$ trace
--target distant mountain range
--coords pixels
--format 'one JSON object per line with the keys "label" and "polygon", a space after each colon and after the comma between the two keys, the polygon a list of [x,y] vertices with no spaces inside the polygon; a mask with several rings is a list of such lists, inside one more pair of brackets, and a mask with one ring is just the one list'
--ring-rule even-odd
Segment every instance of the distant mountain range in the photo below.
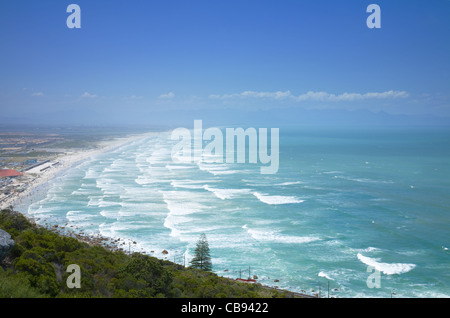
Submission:
{"label": "distant mountain range", "polygon": [[354,111],[334,109],[317,110],[294,108],[284,108],[280,110],[276,109],[253,111],[234,109],[217,109],[141,111],[138,113],[117,111],[105,113],[98,112],[94,110],[82,111],[63,111],[48,113],[35,113],[25,117],[0,117],[1,126],[30,125],[62,126],[67,125],[102,126],[118,126],[142,128],[146,127],[173,128],[182,126],[188,128],[192,126],[195,119],[202,119],[206,126],[244,126],[248,127],[253,126],[275,127],[292,126],[393,126],[450,126],[450,118],[431,115],[393,115],[382,111],[374,113],[368,110],[358,110]]}

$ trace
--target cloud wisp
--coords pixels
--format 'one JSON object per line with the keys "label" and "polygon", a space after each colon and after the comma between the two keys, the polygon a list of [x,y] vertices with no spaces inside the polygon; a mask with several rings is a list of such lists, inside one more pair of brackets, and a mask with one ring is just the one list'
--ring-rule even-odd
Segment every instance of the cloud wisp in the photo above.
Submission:
{"label": "cloud wisp", "polygon": [[95,94],[91,94],[87,92],[84,93],[79,97],[84,98],[95,98],[98,96]]}
{"label": "cloud wisp", "polygon": [[175,96],[176,95],[172,92],[168,92],[170,93],[160,95],[158,98],[161,99],[173,99]]}
{"label": "cloud wisp", "polygon": [[396,91],[392,90],[383,92],[351,93],[334,94],[326,92],[320,92],[310,91],[306,93],[298,95],[297,96],[293,94],[289,91],[264,92],[252,91],[245,91],[241,93],[217,95],[215,93],[208,97],[212,99],[227,100],[249,98],[254,98],[278,100],[288,99],[299,102],[306,101],[338,102],[343,101],[358,101],[374,99],[385,99],[406,98],[410,95],[404,91]]}

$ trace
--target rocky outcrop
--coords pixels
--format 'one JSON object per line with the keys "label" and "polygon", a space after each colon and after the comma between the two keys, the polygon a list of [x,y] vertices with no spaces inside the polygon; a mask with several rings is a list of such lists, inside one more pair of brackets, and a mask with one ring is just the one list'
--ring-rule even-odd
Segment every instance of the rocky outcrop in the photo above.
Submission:
{"label": "rocky outcrop", "polygon": [[14,240],[11,239],[11,235],[3,230],[0,229],[0,262],[4,261],[3,260],[12,248],[13,248],[14,244]]}

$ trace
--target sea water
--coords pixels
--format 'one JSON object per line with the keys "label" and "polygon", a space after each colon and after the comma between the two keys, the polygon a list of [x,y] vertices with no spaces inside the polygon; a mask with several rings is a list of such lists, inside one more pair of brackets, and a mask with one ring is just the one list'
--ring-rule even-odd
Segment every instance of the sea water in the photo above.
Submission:
{"label": "sea water", "polygon": [[[450,225],[450,131],[443,129],[304,129],[280,128],[279,143],[280,160],[278,173],[271,175],[260,174],[260,164],[217,163],[205,158],[200,162],[174,162],[170,153],[175,143],[170,137],[170,132],[165,132],[127,144],[110,152],[95,156],[52,181],[44,195],[27,207],[27,212],[42,223],[63,225],[68,229],[93,235],[98,234],[115,239],[120,238],[125,250],[140,252],[188,265],[200,234],[205,233],[209,243],[214,272],[221,276],[236,278],[256,275],[260,283],[294,291],[333,297],[450,297]],[[367,282],[378,273],[378,283],[375,287]]]}

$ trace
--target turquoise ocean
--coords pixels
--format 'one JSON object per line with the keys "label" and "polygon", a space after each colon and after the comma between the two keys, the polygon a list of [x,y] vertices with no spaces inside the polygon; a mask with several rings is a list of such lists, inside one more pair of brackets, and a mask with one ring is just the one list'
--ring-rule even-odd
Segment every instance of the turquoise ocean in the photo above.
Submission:
{"label": "turquoise ocean", "polygon": [[[50,182],[47,191],[35,196],[32,203],[21,209],[42,223],[63,225],[70,230],[122,240],[124,249],[144,253],[188,265],[200,234],[205,233],[210,247],[214,272],[221,276],[236,278],[256,275],[262,284],[310,294],[320,293],[322,297],[334,297],[450,297],[450,129],[306,129],[280,128],[279,169],[275,175],[260,174],[261,163],[213,163],[205,157],[202,162],[182,163],[172,161],[171,152],[176,141],[171,141],[170,132],[162,132],[96,156],[72,168]],[[372,281],[377,276],[379,285],[369,289],[368,281]]]}

